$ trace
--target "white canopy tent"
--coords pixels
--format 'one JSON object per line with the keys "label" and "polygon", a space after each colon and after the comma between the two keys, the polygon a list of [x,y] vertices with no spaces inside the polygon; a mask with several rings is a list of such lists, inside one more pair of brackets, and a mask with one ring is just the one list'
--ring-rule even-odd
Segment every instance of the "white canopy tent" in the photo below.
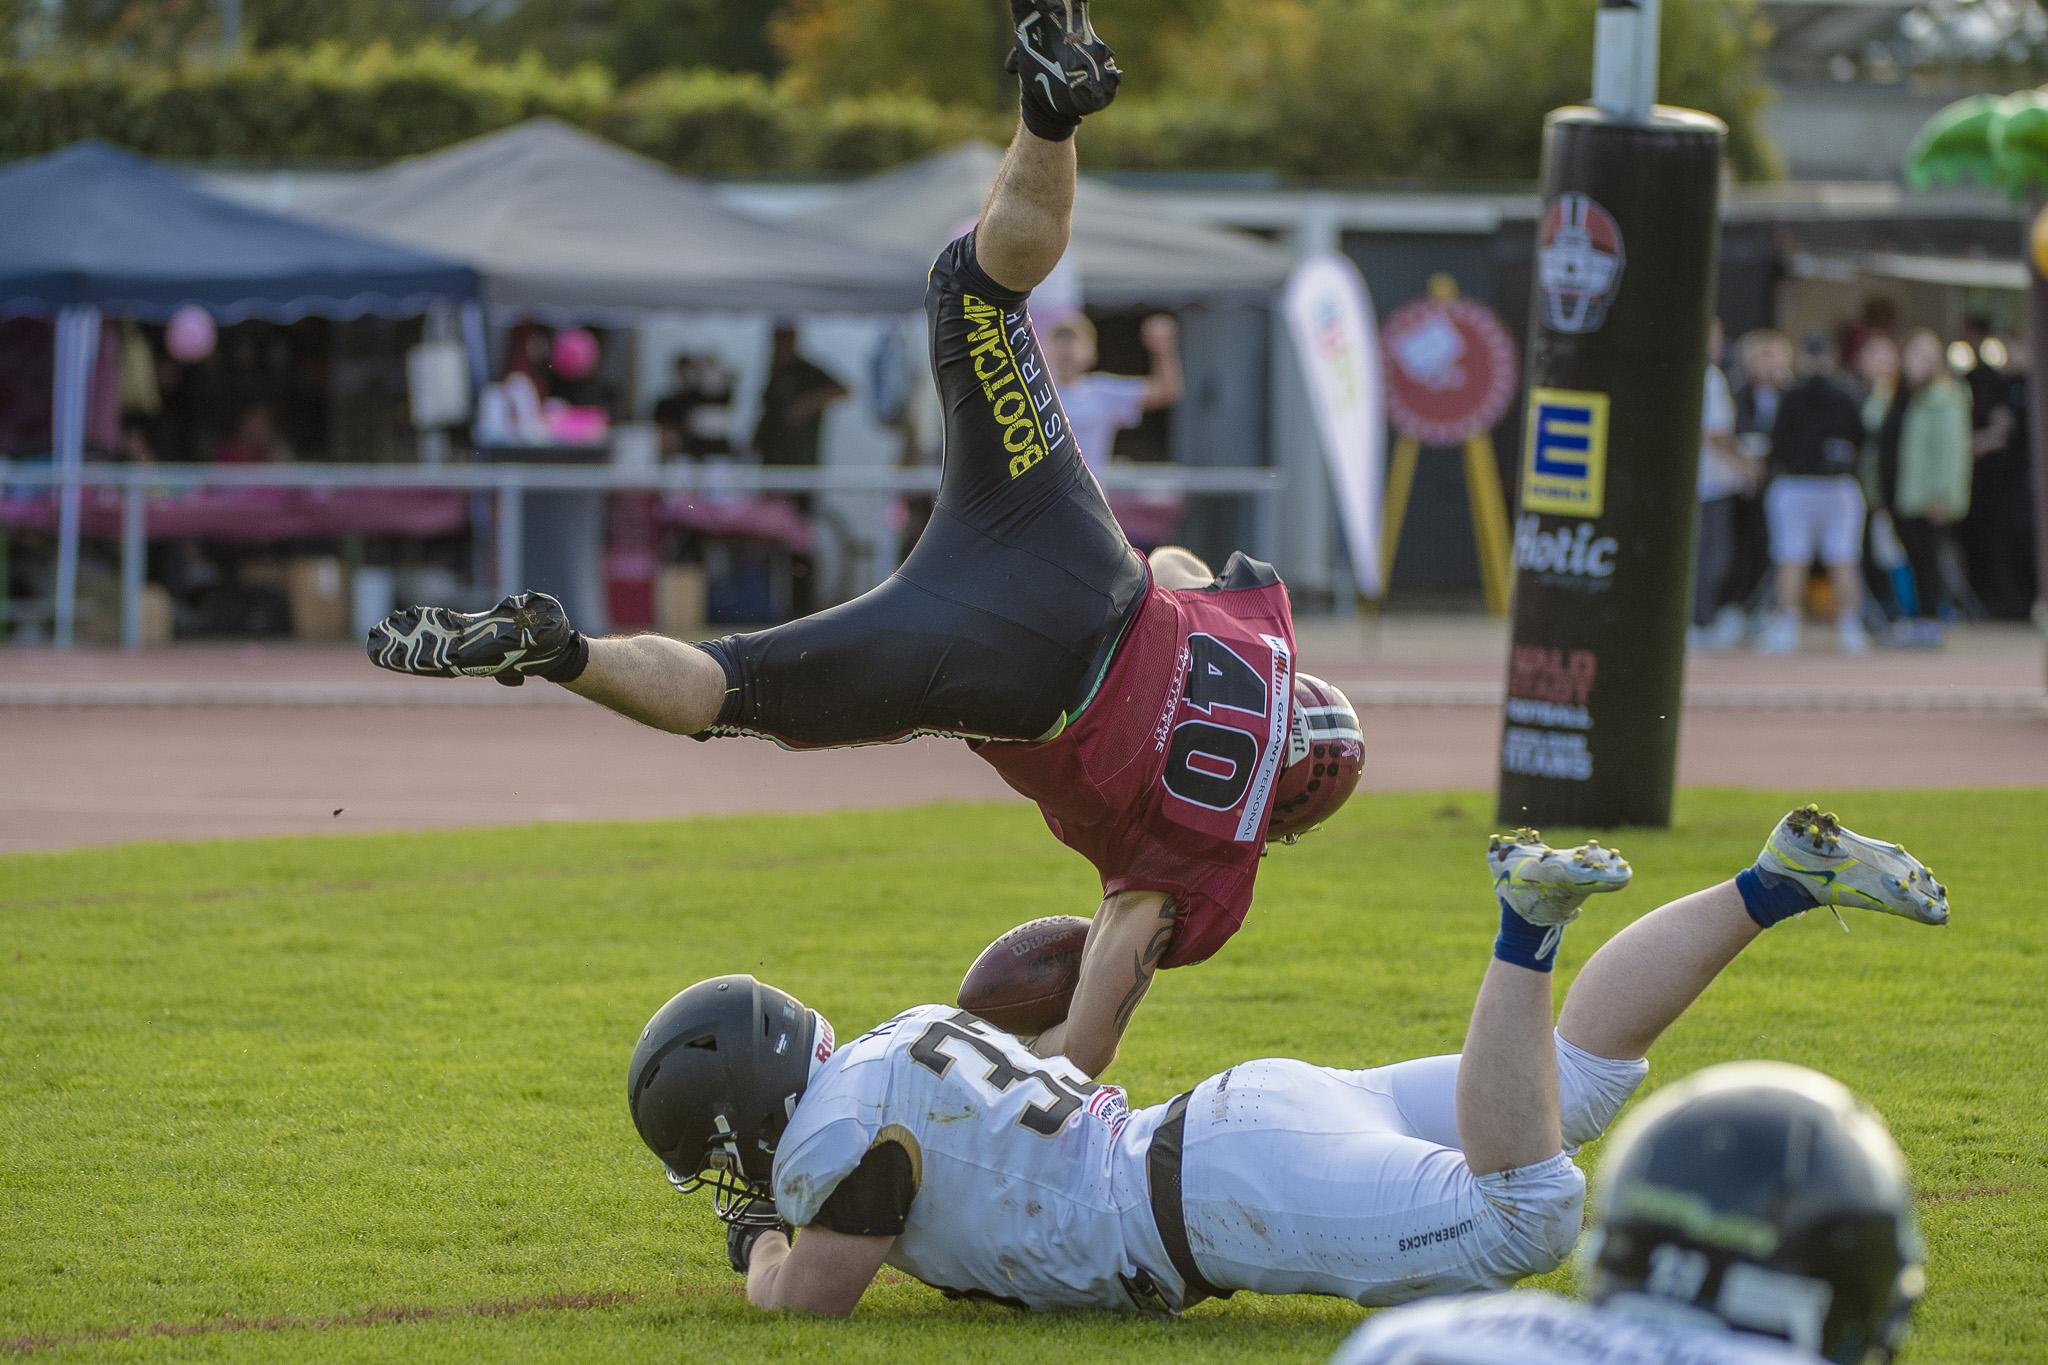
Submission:
{"label": "white canopy tent", "polygon": [[315,216],[464,261],[482,276],[485,304],[499,317],[533,315],[553,321],[602,321],[625,326],[644,313],[681,310],[900,313],[920,305],[927,262],[909,254],[786,225],[766,224],[726,208],[706,188],[624,148],[551,119],[537,119],[433,153],[409,158],[308,201],[303,210]]}
{"label": "white canopy tent", "polygon": [[[1077,188],[1070,259],[1078,266],[1085,300],[1098,305],[1174,307],[1197,301],[1264,299],[1283,285],[1293,262],[1292,254],[1246,233],[1188,222],[1165,215],[1153,201],[1084,175]],[[1001,150],[986,142],[972,141],[863,181],[790,222],[866,247],[908,253],[928,263],[961,223],[978,216],[1002,159]]]}

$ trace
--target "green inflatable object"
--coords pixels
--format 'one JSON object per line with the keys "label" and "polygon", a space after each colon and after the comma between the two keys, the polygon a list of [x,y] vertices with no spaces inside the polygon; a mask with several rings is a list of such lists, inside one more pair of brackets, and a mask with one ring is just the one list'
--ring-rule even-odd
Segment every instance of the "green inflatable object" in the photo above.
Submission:
{"label": "green inflatable object", "polygon": [[2000,182],[2016,200],[2034,185],[2048,185],[2048,102],[2041,91],[2031,90],[2013,94],[2001,101],[1990,129],[1990,151]]}
{"label": "green inflatable object", "polygon": [[1917,191],[1945,184],[1962,184],[1973,180],[1990,186],[2000,183],[1992,149],[1992,130],[1999,117],[2000,97],[1980,94],[1950,104],[1932,116],[1920,131],[1908,153],[1905,168],[1908,183]]}
{"label": "green inflatable object", "polygon": [[1940,110],[1923,127],[1908,154],[1904,170],[1909,185],[1916,190],[1974,182],[2003,189],[2016,200],[2036,186],[2048,187],[2048,87],[2003,96],[1980,95],[1962,99]]}

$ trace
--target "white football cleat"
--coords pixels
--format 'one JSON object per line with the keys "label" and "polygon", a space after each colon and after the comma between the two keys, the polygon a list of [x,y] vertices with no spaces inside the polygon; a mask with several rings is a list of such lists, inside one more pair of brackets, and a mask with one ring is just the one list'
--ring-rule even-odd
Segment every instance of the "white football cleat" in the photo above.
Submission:
{"label": "white football cleat", "polygon": [[1576,849],[1553,849],[1544,844],[1538,831],[1523,828],[1512,835],[1495,835],[1490,838],[1487,859],[1497,896],[1532,925],[1563,926],[1577,918],[1588,895],[1624,889],[1633,874],[1629,863],[1617,852],[1592,841]]}
{"label": "white football cleat", "polygon": [[1757,871],[1797,881],[1822,905],[1858,908],[1896,915],[1927,925],[1945,925],[1950,918],[1945,888],[1926,867],[1899,845],[1870,839],[1843,828],[1835,816],[1810,803],[1792,811],[1777,825],[1756,862]]}

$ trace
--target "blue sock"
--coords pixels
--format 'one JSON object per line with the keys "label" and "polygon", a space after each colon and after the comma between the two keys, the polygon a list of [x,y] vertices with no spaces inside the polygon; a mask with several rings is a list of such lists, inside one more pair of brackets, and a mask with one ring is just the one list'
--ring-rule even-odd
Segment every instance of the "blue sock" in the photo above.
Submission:
{"label": "blue sock", "polygon": [[1798,881],[1768,873],[1753,866],[1738,873],[1735,880],[1749,916],[1763,928],[1770,928],[1784,920],[1819,906],[1820,902]]}
{"label": "blue sock", "polygon": [[1539,972],[1549,973],[1553,969],[1556,949],[1561,939],[1563,926],[1540,926],[1523,919],[1503,898],[1500,902],[1502,913],[1501,925],[1494,949],[1494,955],[1497,959]]}

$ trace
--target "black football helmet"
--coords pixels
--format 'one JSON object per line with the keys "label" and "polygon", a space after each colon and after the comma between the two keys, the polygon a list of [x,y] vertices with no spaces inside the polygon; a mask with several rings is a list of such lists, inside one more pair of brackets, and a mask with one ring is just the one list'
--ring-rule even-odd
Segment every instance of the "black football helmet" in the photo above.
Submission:
{"label": "black football helmet", "polygon": [[834,1042],[828,1022],[796,999],[743,973],[703,981],[673,996],[647,1023],[634,1050],[627,1079],[629,1106],[638,1134],[662,1161],[676,1190],[687,1193],[709,1184],[715,1191],[714,1208],[728,1222],[746,1221],[749,1202],[766,1201],[766,1219],[773,1220],[772,1166],[776,1147],[807,1084],[813,1059],[829,1056]]}
{"label": "black football helmet", "polygon": [[1917,1227],[1904,1159],[1881,1119],[1838,1082],[1815,1071],[1782,1063],[1745,1062],[1710,1067],[1661,1091],[1644,1103],[1614,1135],[1602,1164],[1596,1237],[1590,1249],[1593,1301],[1657,1311],[1660,1302],[1705,1310],[1735,1328],[1775,1336],[1841,1365],[1892,1359],[1924,1285],[1924,1248]]}

